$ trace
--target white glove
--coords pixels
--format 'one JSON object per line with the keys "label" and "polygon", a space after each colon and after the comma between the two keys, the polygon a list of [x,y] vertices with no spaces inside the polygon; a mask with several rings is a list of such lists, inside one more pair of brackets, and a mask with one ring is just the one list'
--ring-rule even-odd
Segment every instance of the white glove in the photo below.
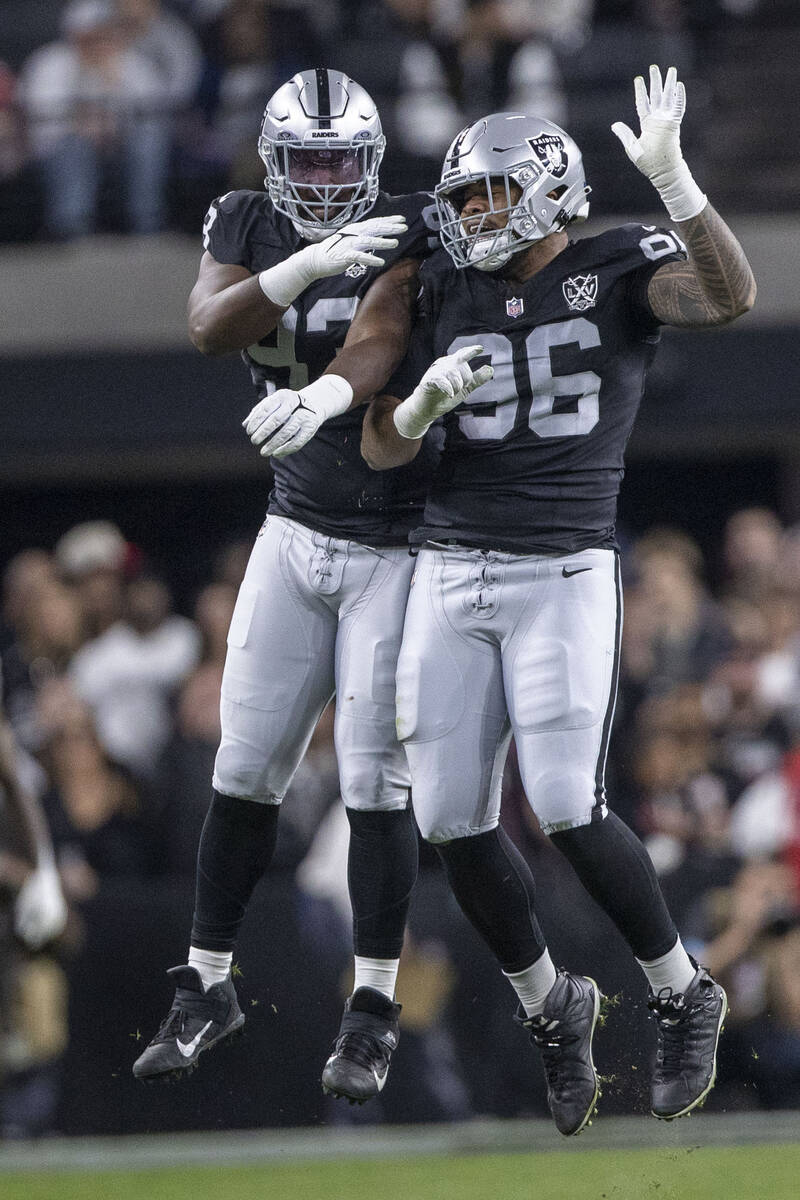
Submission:
{"label": "white glove", "polygon": [[384,259],[370,251],[395,248],[398,244],[398,235],[407,231],[406,218],[400,215],[373,218],[349,224],[319,243],[307,246],[284,261],[261,272],[258,277],[260,287],[268,299],[278,306],[288,307],[294,299],[316,280],[345,272],[352,265],[384,266]]}
{"label": "white glove", "polygon": [[300,391],[281,389],[264,398],[255,405],[243,424],[254,446],[259,447],[262,456],[284,457],[302,448],[313,436],[324,421],[345,411],[350,407],[353,397],[352,387],[344,378],[327,373]]}
{"label": "white glove", "polygon": [[650,65],[650,92],[648,97],[643,78],[639,75],[634,79],[635,102],[642,132],[638,138],[628,126],[621,122],[614,123],[611,128],[621,142],[629,158],[657,189],[672,220],[683,221],[698,215],[706,205],[707,199],[694,180],[683,158],[680,143],[680,127],[686,104],[685,87],[678,81],[675,67],[668,69],[663,85],[659,67]]}
{"label": "white glove", "polygon": [[19,938],[32,950],[37,950],[61,933],[66,923],[67,909],[56,867],[51,861],[32,871],[17,895],[14,906],[14,929]]}
{"label": "white glove", "polygon": [[406,439],[417,439],[422,437],[436,419],[458,406],[470,393],[493,377],[494,371],[490,365],[484,365],[473,373],[468,361],[483,350],[481,344],[460,348],[456,353],[438,358],[427,370],[412,394],[393,411],[393,420],[399,434]]}

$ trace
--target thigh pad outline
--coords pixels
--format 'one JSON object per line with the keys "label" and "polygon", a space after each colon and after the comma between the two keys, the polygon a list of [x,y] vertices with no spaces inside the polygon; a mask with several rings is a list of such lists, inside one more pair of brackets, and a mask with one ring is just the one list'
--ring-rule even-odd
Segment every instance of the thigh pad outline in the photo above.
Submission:
{"label": "thigh pad outline", "polygon": [[420,742],[433,741],[452,731],[462,719],[466,703],[466,677],[455,651],[463,645],[459,637],[457,643],[448,623],[440,616],[442,598],[435,581],[436,572],[434,557],[432,553],[429,559],[419,561],[415,582],[410,594],[397,670],[397,734],[400,741]]}

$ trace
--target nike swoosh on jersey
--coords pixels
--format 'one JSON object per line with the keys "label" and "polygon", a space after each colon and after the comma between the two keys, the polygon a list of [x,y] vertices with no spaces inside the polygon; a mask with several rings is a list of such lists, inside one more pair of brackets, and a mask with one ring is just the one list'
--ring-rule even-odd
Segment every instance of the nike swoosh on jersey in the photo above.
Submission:
{"label": "nike swoosh on jersey", "polygon": [[568,578],[580,573],[592,570],[592,567],[577,568],[573,570],[568,570],[565,566],[562,569],[562,575],[564,578]]}
{"label": "nike swoosh on jersey", "polygon": [[190,1042],[185,1044],[176,1039],[177,1045],[180,1052],[186,1058],[190,1057],[194,1052],[203,1036],[212,1024],[210,1019]]}

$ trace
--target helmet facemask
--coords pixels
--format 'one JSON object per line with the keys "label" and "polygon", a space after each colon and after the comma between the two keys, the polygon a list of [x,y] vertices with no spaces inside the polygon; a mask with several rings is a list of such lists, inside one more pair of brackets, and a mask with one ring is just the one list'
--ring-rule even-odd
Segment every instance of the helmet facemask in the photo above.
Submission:
{"label": "helmet facemask", "polygon": [[[461,132],[445,161],[445,171],[434,192],[441,224],[441,241],[458,269],[473,265],[483,271],[497,271],[515,254],[587,215],[589,189],[585,182],[577,148],[558,127],[520,114],[497,114]],[[486,192],[489,210],[461,217],[466,189],[478,183]],[[536,130],[546,127],[546,132],[531,140],[525,125]],[[517,141],[516,145],[495,148],[494,141]],[[506,217],[502,228],[495,228],[497,215]]]}
{"label": "helmet facemask", "polygon": [[267,107],[257,148],[267,170],[265,184],[274,208],[288,217],[303,237],[316,241],[360,218],[376,203],[379,185],[378,172],[386,143],[376,108],[366,92],[341,72],[319,69],[298,74],[271,98]]}
{"label": "helmet facemask", "polygon": [[305,146],[300,140],[287,140],[269,143],[263,136],[259,141],[259,152],[267,168],[265,184],[274,207],[288,217],[301,232],[321,230],[325,236],[350,222],[359,220],[374,203],[378,192],[378,170],[385,140],[344,145],[333,141]]}

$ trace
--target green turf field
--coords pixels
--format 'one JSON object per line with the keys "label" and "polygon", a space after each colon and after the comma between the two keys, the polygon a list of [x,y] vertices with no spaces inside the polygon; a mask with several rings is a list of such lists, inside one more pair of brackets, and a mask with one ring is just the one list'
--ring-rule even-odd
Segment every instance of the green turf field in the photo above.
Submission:
{"label": "green turf field", "polygon": [[332,1200],[663,1200],[795,1200],[800,1194],[800,1145],[759,1145],[730,1148],[708,1147],[643,1150],[560,1151],[535,1154],[511,1154],[334,1161],[248,1167],[198,1168],[104,1172],[17,1173],[0,1175],[1,1200]]}

